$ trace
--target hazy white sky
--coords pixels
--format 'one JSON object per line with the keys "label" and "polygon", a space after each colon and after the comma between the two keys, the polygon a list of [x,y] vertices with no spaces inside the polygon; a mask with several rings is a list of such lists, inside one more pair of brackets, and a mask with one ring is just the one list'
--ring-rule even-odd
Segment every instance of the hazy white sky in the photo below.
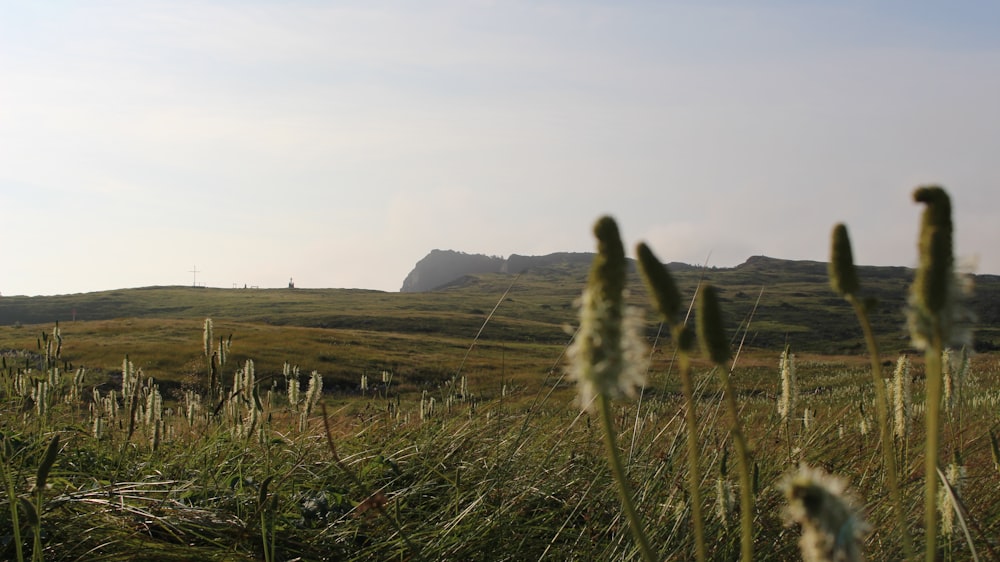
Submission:
{"label": "hazy white sky", "polygon": [[930,2],[460,1],[125,1],[0,3],[0,294],[57,294],[141,286],[191,284],[195,266],[199,285],[281,287],[293,276],[298,287],[358,287],[397,291],[414,263],[434,248],[499,255],[593,250],[590,226],[603,213],[616,217],[629,245],[645,239],[663,260],[731,266],[753,255],[825,261],[832,224],[848,223],[858,264],[913,266],[919,213],[909,194],[918,184],[941,183],[954,197],[957,255],[978,261],[977,272],[1000,274],[1000,7],[990,2]]}

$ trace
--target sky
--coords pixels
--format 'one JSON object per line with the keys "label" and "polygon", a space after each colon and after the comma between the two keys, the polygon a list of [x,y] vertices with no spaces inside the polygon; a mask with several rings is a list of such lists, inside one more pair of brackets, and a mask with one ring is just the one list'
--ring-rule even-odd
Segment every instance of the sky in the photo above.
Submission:
{"label": "sky", "polygon": [[921,208],[910,196],[917,185],[940,184],[953,196],[956,254],[965,270],[1000,275],[1000,3],[970,2],[765,0],[748,2],[542,0],[538,1],[150,1],[0,2],[0,295],[51,295],[158,285],[236,286],[326,288],[362,288],[397,291],[414,264],[435,248],[504,256],[594,250],[591,226],[602,214],[616,218],[628,249],[645,240],[661,260],[730,268],[755,255],[826,261],[833,224],[848,224],[857,264],[914,266]]}

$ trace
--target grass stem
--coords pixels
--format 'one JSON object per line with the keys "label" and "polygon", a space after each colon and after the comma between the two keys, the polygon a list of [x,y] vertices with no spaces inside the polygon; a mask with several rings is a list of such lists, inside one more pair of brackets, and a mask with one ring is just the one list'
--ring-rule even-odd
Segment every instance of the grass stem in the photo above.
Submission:
{"label": "grass stem", "polygon": [[739,421],[739,414],[735,396],[729,376],[725,369],[719,366],[719,374],[723,387],[726,405],[731,419],[731,435],[735,445],[739,466],[741,507],[741,561],[746,562],[753,562],[753,526],[754,504],[751,471],[749,464],[749,449]]}
{"label": "grass stem", "polygon": [[18,503],[13,474],[13,470],[10,459],[5,455],[8,448],[7,439],[5,435],[0,443],[1,450],[4,454],[0,462],[0,469],[2,469],[4,482],[10,514],[13,538],[18,562],[23,562],[24,559],[20,523],[18,512]]}
{"label": "grass stem", "polygon": [[925,400],[926,418],[925,463],[925,540],[926,544],[925,559],[929,562],[936,561],[937,517],[937,497],[938,493],[937,482],[939,437],[940,431],[940,414],[942,387],[942,357],[943,347],[939,328],[934,334],[925,352],[926,396]]}
{"label": "grass stem", "polygon": [[692,521],[694,530],[696,551],[696,559],[701,562],[707,559],[700,487],[698,430],[689,355],[687,351],[681,351],[680,356],[680,376],[685,404],[687,432],[688,474],[689,491],[691,502]]}
{"label": "grass stem", "polygon": [[899,487],[894,448],[889,422],[888,401],[882,375],[879,350],[865,305],[853,295],[845,296],[852,306],[862,328],[869,352],[878,421],[881,446],[893,508],[902,543],[905,559],[910,560],[914,559],[914,552],[910,535],[907,527],[901,492]]}
{"label": "grass stem", "polygon": [[635,509],[631,487],[628,481],[617,445],[616,435],[610,398],[604,392],[597,395],[599,415],[603,430],[606,453],[613,476],[617,482],[619,495],[633,536],[643,559],[648,562],[653,562],[658,559],[653,553],[646,535],[644,526],[638,513]]}

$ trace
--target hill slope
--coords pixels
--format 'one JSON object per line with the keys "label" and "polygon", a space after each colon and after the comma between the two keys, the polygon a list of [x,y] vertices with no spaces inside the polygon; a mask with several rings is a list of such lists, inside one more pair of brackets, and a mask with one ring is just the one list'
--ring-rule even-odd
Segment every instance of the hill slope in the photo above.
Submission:
{"label": "hill slope", "polygon": [[[392,293],[341,289],[280,289],[252,290],[175,287],[155,287],[47,297],[0,297],[0,325],[49,323],[60,321],[124,318],[216,318],[275,325],[350,329],[469,338],[477,332],[495,305],[496,310],[483,337],[496,341],[560,344],[567,340],[564,326],[576,324],[573,302],[581,292],[592,254],[555,254],[541,257],[513,256],[507,260],[480,256],[472,261],[497,271],[467,273],[441,282],[434,291]],[[778,350],[788,343],[797,349],[827,352],[862,352],[860,333],[851,308],[830,290],[824,262],[782,260],[757,256],[734,268],[702,268],[681,264],[669,265],[685,298],[690,298],[701,279],[718,287],[732,334],[753,314],[746,344]],[[908,347],[903,311],[913,271],[899,267],[859,267],[863,292],[879,302],[871,318],[888,352]],[[976,291],[968,306],[978,314],[977,348],[995,350],[1000,342],[1000,276],[975,276]],[[632,301],[649,309],[644,288],[633,266],[629,279]],[[424,265],[442,258],[465,260],[468,255],[436,251]],[[432,277],[422,270],[409,287],[414,290]],[[650,313],[650,333],[655,333],[657,324]],[[510,288],[510,292],[502,304],[496,301]]]}

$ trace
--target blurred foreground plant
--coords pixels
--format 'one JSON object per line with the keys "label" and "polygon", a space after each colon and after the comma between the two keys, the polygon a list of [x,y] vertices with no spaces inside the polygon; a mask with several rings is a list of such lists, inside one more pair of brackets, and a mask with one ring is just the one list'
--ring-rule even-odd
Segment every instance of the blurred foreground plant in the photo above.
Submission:
{"label": "blurred foreground plant", "polygon": [[647,360],[646,347],[639,335],[638,317],[625,304],[626,259],[617,224],[611,217],[601,217],[593,227],[598,247],[581,300],[580,313],[580,329],[568,352],[571,376],[578,382],[580,403],[583,408],[593,411],[595,402],[602,426],[607,457],[614,477],[618,485],[619,495],[634,538],[643,558],[650,562],[656,559],[649,544],[643,524],[634,506],[632,493],[616,442],[616,431],[612,417],[611,400],[625,395],[634,396],[636,388],[644,385]]}
{"label": "blurred foreground plant", "polygon": [[706,560],[706,550],[700,487],[700,460],[696,406],[690,364],[690,352],[694,344],[694,337],[684,322],[678,318],[681,307],[681,299],[675,283],[667,268],[663,265],[646,244],[640,243],[637,248],[640,271],[656,308],[665,322],[670,326],[672,336],[677,346],[679,362],[679,371],[685,405],[685,417],[687,434],[688,488],[691,499],[691,514],[695,537],[697,560]]}
{"label": "blurred foreground plant", "polygon": [[888,411],[889,405],[882,376],[879,350],[868,314],[873,305],[872,301],[862,301],[858,295],[860,284],[856,272],[850,240],[846,226],[838,223],[833,229],[829,267],[830,282],[833,290],[845,298],[852,306],[863,331],[869,354],[882,454],[895,516],[906,558],[911,560],[914,554],[910,535],[907,529],[904,507],[898,481],[898,476]]}
{"label": "blurred foreground plant", "polygon": [[955,276],[952,244],[953,232],[950,198],[942,188],[937,186],[926,186],[915,189],[913,196],[915,201],[924,204],[919,241],[919,264],[911,290],[908,313],[910,333],[915,347],[925,351],[926,393],[925,493],[925,509],[926,561],[936,560],[938,481],[937,477],[940,430],[940,414],[942,394],[943,352],[946,346],[953,343],[968,344],[969,332],[963,322],[967,317],[958,302],[960,292]]}
{"label": "blurred foreground plant", "polygon": [[863,560],[863,539],[869,528],[854,500],[845,494],[846,485],[843,480],[829,475],[819,469],[810,468],[803,465],[798,471],[787,476],[780,486],[784,492],[788,501],[786,515],[789,523],[796,523],[801,526],[800,552],[805,562],[859,562]]}
{"label": "blurred foreground plant", "polygon": [[711,285],[706,285],[698,292],[696,322],[699,341],[703,351],[715,364],[724,392],[726,405],[730,418],[730,432],[736,448],[740,475],[741,517],[741,557],[744,562],[751,562],[753,558],[753,519],[754,507],[749,448],[742,429],[734,390],[730,378],[729,368],[727,364],[730,359],[730,349],[715,288]]}

